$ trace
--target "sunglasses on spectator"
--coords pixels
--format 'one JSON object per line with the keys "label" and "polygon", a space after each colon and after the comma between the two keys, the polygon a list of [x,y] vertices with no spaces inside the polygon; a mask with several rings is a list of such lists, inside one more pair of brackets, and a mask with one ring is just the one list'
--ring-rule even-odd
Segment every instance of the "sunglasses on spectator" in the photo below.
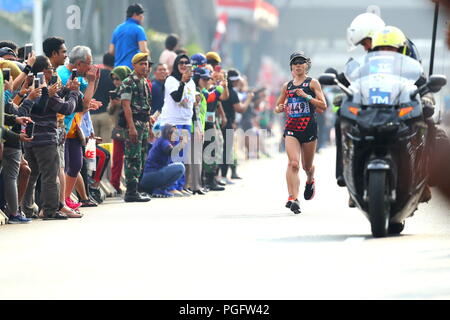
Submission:
{"label": "sunglasses on spectator", "polygon": [[292,65],[300,65],[306,63],[306,60],[300,59],[298,60],[294,60],[292,63]]}
{"label": "sunglasses on spectator", "polygon": [[178,62],[180,63],[178,64],[183,65],[187,65],[191,62],[184,60]]}

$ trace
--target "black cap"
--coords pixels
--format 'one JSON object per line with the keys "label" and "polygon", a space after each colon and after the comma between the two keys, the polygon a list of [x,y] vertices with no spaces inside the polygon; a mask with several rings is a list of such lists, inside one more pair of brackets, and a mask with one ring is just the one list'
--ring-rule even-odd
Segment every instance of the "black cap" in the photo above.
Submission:
{"label": "black cap", "polygon": [[142,5],[138,3],[137,3],[130,5],[127,10],[127,17],[131,17],[135,14],[139,14],[137,15],[144,13],[144,9]]}
{"label": "black cap", "polygon": [[8,47],[4,47],[0,49],[0,57],[2,57],[6,55],[11,55],[15,57],[16,58],[17,58],[17,54],[10,48]]}
{"label": "black cap", "polygon": [[302,59],[306,61],[310,58],[306,57],[306,56],[303,51],[297,51],[293,53],[292,53],[290,57],[290,64],[292,64],[293,60],[297,59],[298,58]]}

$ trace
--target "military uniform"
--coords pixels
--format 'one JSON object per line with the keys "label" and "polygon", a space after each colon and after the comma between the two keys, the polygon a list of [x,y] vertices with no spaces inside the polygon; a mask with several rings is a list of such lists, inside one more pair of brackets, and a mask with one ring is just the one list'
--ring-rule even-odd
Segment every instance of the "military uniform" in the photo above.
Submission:
{"label": "military uniform", "polygon": [[[120,96],[121,100],[129,100],[134,123],[137,133],[137,143],[132,143],[129,136],[129,131],[125,129],[125,148],[124,152],[125,158],[125,177],[127,194],[136,194],[139,179],[143,170],[147,154],[147,149],[149,133],[149,118],[151,110],[151,93],[146,79],[140,78],[134,72],[124,80],[120,88]],[[123,110],[119,116],[119,126],[128,129]]]}

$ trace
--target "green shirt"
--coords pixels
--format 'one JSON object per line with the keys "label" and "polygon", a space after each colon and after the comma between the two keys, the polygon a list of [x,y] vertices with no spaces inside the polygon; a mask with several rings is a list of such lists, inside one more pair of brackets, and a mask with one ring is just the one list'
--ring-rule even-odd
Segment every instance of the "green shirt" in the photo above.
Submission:
{"label": "green shirt", "polygon": [[133,116],[133,120],[148,121],[148,117],[150,114],[151,109],[152,97],[148,83],[146,79],[138,77],[133,71],[123,82],[119,90],[120,100],[130,100],[131,109]]}

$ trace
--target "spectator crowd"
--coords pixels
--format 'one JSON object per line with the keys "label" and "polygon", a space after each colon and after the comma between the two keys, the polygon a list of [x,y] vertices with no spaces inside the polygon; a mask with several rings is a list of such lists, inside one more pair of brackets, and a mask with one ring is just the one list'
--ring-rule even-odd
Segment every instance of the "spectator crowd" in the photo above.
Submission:
{"label": "spectator crowd", "polygon": [[128,6],[126,21],[114,29],[111,42],[101,64],[94,64],[91,48],[79,45],[69,49],[61,37],[49,37],[42,43],[44,54],[36,56],[29,44],[20,47],[12,41],[0,41],[0,66],[2,73],[0,96],[4,103],[4,125],[2,129],[0,206],[11,224],[29,223],[32,219],[59,220],[83,217],[82,208],[98,206],[109,196],[123,196],[124,202],[146,202],[154,198],[188,197],[214,191],[222,191],[236,179],[241,179],[237,172],[237,132],[245,131],[245,158],[253,158],[269,154],[260,140],[262,130],[270,130],[271,114],[264,88],[250,90],[244,76],[235,69],[222,69],[222,56],[215,52],[199,53],[189,56],[180,46],[178,35],[168,35],[165,48],[156,63],[152,61],[146,35],[141,25],[144,18],[144,9],[140,4]]}

